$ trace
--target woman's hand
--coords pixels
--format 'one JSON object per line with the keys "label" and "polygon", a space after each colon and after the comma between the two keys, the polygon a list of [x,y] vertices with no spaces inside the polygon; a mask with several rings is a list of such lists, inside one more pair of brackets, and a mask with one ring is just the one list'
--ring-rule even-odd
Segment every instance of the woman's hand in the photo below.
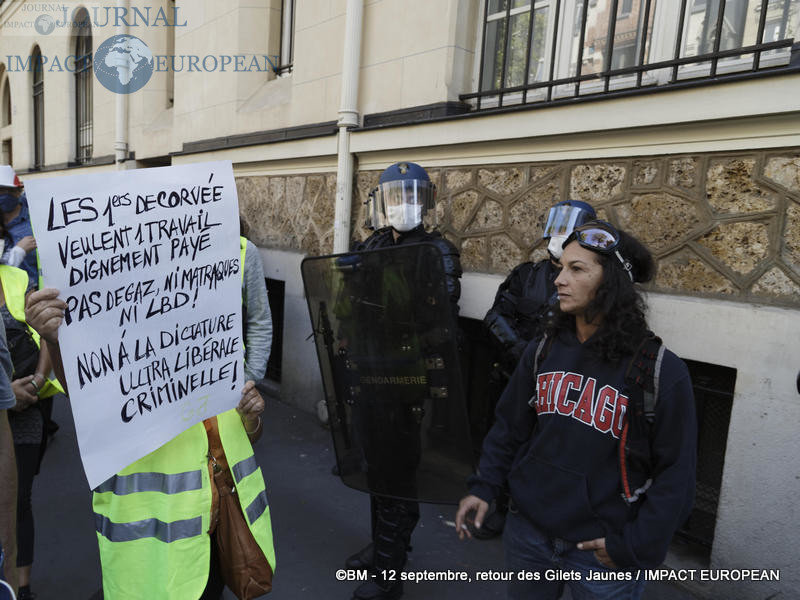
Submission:
{"label": "woman's hand", "polygon": [[612,569],[618,569],[617,565],[612,560],[606,549],[605,538],[599,538],[591,540],[578,543],[577,546],[578,550],[592,551],[599,562],[605,566]]}
{"label": "woman's hand", "polygon": [[262,423],[261,416],[265,407],[265,402],[260,393],[255,386],[255,382],[251,380],[246,382],[241,394],[241,399],[236,409],[241,416],[245,429],[249,436],[257,436],[260,432]]}
{"label": "woman's hand", "polygon": [[64,318],[66,304],[58,298],[59,291],[52,288],[45,288],[26,295],[25,319],[28,324],[40,334],[44,339],[53,344],[58,344],[58,329]]}
{"label": "woman's hand", "polygon": [[39,398],[30,382],[31,382],[35,376],[31,375],[18,379],[12,381],[12,390],[16,399],[16,406],[12,409],[20,412],[26,409],[38,401]]}
{"label": "woman's hand", "polygon": [[461,499],[457,512],[455,522],[456,530],[460,540],[466,537],[471,538],[472,536],[466,523],[468,513],[475,511],[474,526],[479,529],[488,510],[489,506],[487,502],[474,495],[468,495]]}
{"label": "woman's hand", "polygon": [[37,244],[35,238],[31,235],[22,238],[16,245],[27,253],[36,248],[37,248]]}

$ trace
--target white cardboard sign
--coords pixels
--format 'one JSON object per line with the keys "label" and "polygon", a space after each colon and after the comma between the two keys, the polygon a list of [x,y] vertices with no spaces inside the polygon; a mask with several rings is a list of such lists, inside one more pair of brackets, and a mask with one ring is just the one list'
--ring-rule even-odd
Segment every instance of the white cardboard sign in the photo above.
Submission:
{"label": "white cardboard sign", "polygon": [[30,180],[25,187],[41,263],[44,286],[57,288],[68,309],[58,335],[82,460],[91,489],[196,423],[236,406],[244,383],[241,310],[241,273],[237,195],[230,161]]}

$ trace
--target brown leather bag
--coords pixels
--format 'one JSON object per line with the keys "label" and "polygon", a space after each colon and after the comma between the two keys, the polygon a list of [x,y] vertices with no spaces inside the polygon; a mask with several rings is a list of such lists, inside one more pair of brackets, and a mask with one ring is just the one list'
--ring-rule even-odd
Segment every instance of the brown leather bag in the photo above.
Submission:
{"label": "brown leather bag", "polygon": [[221,572],[226,585],[230,588],[239,600],[253,600],[271,591],[273,574],[271,566],[252,534],[244,517],[229,469],[225,469],[213,474],[219,495],[219,516],[216,528],[216,536]]}

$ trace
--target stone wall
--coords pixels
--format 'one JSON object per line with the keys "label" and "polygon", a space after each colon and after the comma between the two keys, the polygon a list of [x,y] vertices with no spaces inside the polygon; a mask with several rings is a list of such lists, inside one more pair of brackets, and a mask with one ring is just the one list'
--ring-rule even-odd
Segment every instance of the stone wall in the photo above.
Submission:
{"label": "stone wall", "polygon": [[[658,276],[649,289],[680,294],[800,307],[800,149],[740,154],[673,155],[639,158],[436,169],[428,171],[437,185],[440,230],[460,248],[464,270],[504,274],[521,261],[541,259],[547,253],[540,235],[548,208],[557,201],[569,198],[591,202],[601,217],[635,234],[652,250],[659,263]],[[336,174],[306,176],[238,178],[237,182],[242,217],[250,229],[250,237],[258,246],[297,250],[312,254],[331,253]],[[353,238],[362,240],[370,233],[363,226],[363,204],[370,189],[376,185],[379,172],[361,172],[357,174],[353,207]]]}
{"label": "stone wall", "polygon": [[336,178],[334,174],[271,177],[259,176],[236,178],[240,217],[245,235],[258,247],[301,251],[309,255],[328,254],[332,252]]}

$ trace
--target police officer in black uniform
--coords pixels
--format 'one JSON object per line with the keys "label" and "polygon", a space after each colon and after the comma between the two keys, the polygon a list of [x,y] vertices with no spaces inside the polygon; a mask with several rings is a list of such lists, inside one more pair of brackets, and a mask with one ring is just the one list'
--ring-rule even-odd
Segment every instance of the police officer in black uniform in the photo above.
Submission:
{"label": "police officer in black uniform", "polygon": [[[559,272],[562,244],[574,228],[596,217],[593,207],[584,201],[567,200],[558,203],[550,209],[543,233],[543,238],[548,240],[549,258],[536,262],[526,262],[515,267],[498,289],[494,302],[484,319],[495,354],[494,368],[490,376],[488,409],[492,415],[499,398],[529,341],[541,331],[556,294],[554,282]],[[503,529],[507,507],[507,495],[497,501],[495,509],[488,514],[480,529],[472,532],[473,536],[479,539],[490,539],[500,534]]]}
{"label": "police officer in black uniform", "polygon": [[[455,322],[457,322],[461,269],[458,250],[438,232],[425,230],[436,225],[435,188],[426,171],[414,162],[399,162],[387,168],[380,177],[378,186],[370,195],[368,223],[375,232],[352,249],[357,252],[424,242],[434,245],[441,253],[446,279],[446,288]],[[345,564],[350,569],[371,569],[374,577],[356,589],[352,598],[358,600],[379,600],[399,598],[404,590],[398,576],[406,562],[412,532],[419,518],[418,502],[371,494],[372,542],[360,551],[348,558]],[[383,572],[394,572],[398,574],[393,580],[383,580]],[[396,477],[405,477],[402,473],[397,472]]]}

